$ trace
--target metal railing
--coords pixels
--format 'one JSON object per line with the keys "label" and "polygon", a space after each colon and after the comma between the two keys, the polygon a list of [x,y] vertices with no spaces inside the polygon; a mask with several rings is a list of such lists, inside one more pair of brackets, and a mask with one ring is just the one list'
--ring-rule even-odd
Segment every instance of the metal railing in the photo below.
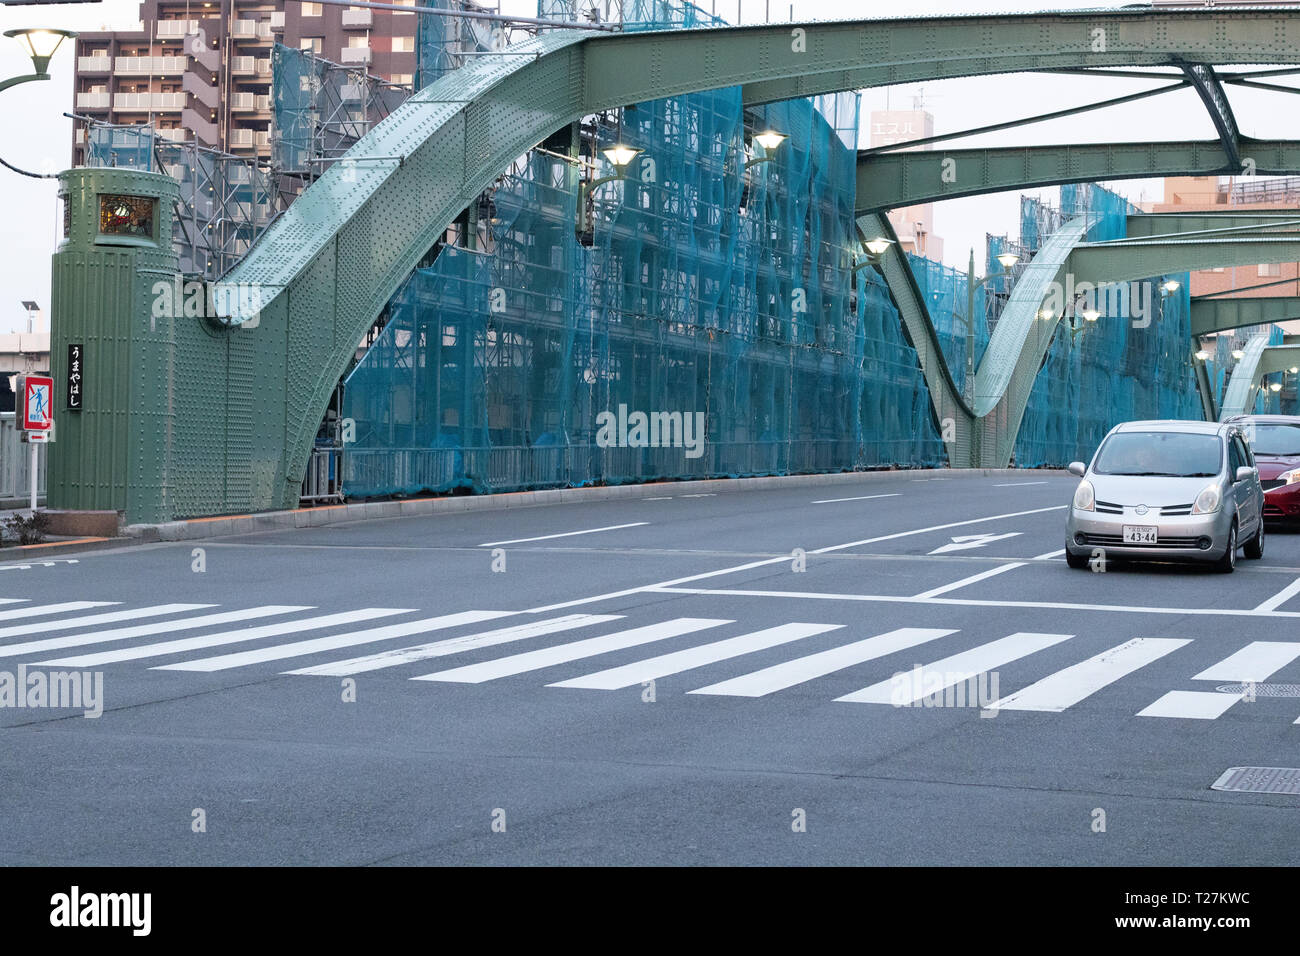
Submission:
{"label": "metal railing", "polygon": [[313,450],[308,462],[299,501],[306,503],[341,502],[344,494],[342,483],[342,449],[334,447],[318,447]]}
{"label": "metal railing", "polygon": [[[30,492],[30,446],[22,442],[16,424],[14,412],[0,412],[0,499],[26,499]],[[40,444],[38,454],[38,496],[44,496],[46,484],[46,446]]]}

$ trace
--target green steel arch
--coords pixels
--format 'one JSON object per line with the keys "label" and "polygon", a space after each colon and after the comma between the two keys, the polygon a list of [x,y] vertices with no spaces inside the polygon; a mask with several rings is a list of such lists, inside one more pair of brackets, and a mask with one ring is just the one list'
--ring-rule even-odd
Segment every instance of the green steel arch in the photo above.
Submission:
{"label": "green steel arch", "polygon": [[1236,365],[1224,394],[1219,420],[1223,421],[1235,415],[1247,414],[1255,397],[1256,390],[1260,387],[1263,376],[1280,372],[1300,364],[1300,344],[1269,345],[1266,337],[1260,336],[1249,341],[1243,350],[1245,356]]}
{"label": "green steel arch", "polygon": [[[1242,163],[1233,163],[1220,142],[1180,141],[919,150],[884,153],[861,151],[857,167],[856,208],[861,213],[1020,188],[1165,176],[1232,175],[1242,173]],[[1300,141],[1240,139],[1241,158],[1253,161],[1255,175],[1300,175]]]}
{"label": "green steel arch", "polygon": [[[186,339],[183,348],[199,382],[183,381],[186,425],[172,441],[174,467],[183,471],[224,459],[226,473],[212,482],[210,494],[173,514],[216,513],[293,506],[313,437],[335,384],[374,317],[449,224],[512,160],[564,125],[593,112],[668,96],[739,85],[749,104],[883,85],[1010,72],[1145,65],[1257,63],[1300,64],[1300,9],[1157,11],[1143,8],[1011,15],[821,22],[626,34],[555,31],[455,71],[411,98],[325,174],[269,229],[217,290],[242,304],[227,311],[224,337]],[[979,375],[987,385],[1018,364],[1020,353],[991,353]],[[222,492],[232,469],[252,474],[251,492],[236,499]],[[229,403],[249,394],[237,428],[215,429]],[[974,411],[1003,405],[985,388]]]}

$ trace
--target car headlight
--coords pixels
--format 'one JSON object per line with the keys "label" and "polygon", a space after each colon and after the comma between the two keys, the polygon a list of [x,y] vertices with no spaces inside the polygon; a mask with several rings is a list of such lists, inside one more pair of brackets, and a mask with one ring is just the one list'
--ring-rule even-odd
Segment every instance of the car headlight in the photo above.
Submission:
{"label": "car headlight", "polygon": [[1217,483],[1208,486],[1197,496],[1192,509],[1192,514],[1209,514],[1218,510],[1221,503],[1221,492]]}
{"label": "car headlight", "polygon": [[1094,511],[1095,501],[1095,496],[1093,487],[1090,482],[1086,480],[1082,480],[1077,487],[1073,503],[1073,507],[1078,510],[1089,511]]}
{"label": "car headlight", "polygon": [[1280,475],[1279,478],[1284,484],[1300,483],[1300,467],[1286,472]]}

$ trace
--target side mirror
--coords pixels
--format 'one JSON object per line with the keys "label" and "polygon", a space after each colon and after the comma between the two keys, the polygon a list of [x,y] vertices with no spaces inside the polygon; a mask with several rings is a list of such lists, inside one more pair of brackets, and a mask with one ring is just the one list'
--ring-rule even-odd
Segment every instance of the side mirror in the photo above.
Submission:
{"label": "side mirror", "polygon": [[1236,470],[1234,483],[1251,480],[1255,474],[1255,469],[1248,466],[1241,466]]}
{"label": "side mirror", "polygon": [[1075,461],[1068,464],[1068,472],[1072,475],[1081,478],[1085,476],[1086,472],[1086,466],[1083,462]]}

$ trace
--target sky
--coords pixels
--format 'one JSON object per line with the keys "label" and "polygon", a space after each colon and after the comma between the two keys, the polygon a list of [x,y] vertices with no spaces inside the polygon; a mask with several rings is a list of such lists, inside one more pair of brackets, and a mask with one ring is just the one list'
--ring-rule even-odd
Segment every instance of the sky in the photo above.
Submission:
{"label": "sky", "polygon": [[[954,132],[1149,89],[1159,82],[1116,78],[1013,74],[868,90],[862,96],[863,141],[872,109],[911,108],[917,96],[934,116],[936,133]],[[55,181],[26,179],[0,167],[0,327],[0,334],[26,326],[21,300],[36,300],[49,313],[50,260],[60,228]],[[1119,107],[955,142],[954,146],[1092,143],[1215,138],[1214,130],[1195,92],[1187,90]],[[0,157],[31,171],[56,172],[70,163],[72,124],[61,114],[72,109],[73,49],[66,42],[50,65],[51,81],[23,84],[0,93]],[[1125,0],[926,0],[794,0],[793,17],[800,20],[1022,12],[1039,10],[1120,7]],[[977,250],[977,266],[982,266],[985,233],[1017,235],[1020,190],[941,203],[936,208],[934,232],[944,238],[947,264],[965,269],[970,248]],[[0,29],[40,26],[84,31],[131,28],[138,22],[139,0],[105,0],[95,3],[0,7]],[[1258,137],[1296,138],[1296,103],[1289,95],[1233,88],[1229,93],[1243,134]],[[740,23],[791,19],[790,0],[740,0]],[[0,38],[0,79],[31,72],[31,63],[14,40]],[[1163,193],[1160,180],[1134,180],[1112,185],[1131,200],[1158,200]],[[697,0],[698,4],[736,23],[737,0]],[[536,0],[501,0],[503,12],[536,16]],[[1055,189],[1039,191],[1054,197]]]}

